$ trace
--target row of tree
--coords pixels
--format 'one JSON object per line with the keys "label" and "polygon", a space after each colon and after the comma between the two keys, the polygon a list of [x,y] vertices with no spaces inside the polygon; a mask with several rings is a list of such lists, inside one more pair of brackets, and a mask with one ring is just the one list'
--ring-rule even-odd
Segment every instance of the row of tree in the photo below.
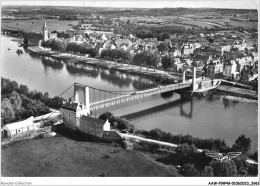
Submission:
{"label": "row of tree", "polygon": [[197,29],[187,29],[183,26],[140,26],[131,24],[127,23],[129,24],[120,24],[120,26],[115,28],[114,33],[119,34],[126,36],[127,36],[130,34],[132,34],[139,38],[143,39],[148,38],[157,38],[157,40],[162,41],[163,41],[166,39],[170,39],[170,35],[175,34],[188,35],[195,34],[199,32]]}
{"label": "row of tree", "polygon": [[122,49],[105,49],[101,51],[100,57],[104,59],[112,61],[112,60],[124,62],[130,61],[132,59],[130,53],[126,51],[125,51]]}
{"label": "row of tree", "polygon": [[31,116],[37,116],[45,114],[50,112],[48,107],[57,108],[61,106],[63,99],[58,97],[50,98],[48,93],[46,91],[44,94],[35,90],[36,91],[30,91],[26,85],[20,85],[15,81],[10,81],[9,79],[1,78],[1,108],[2,126],[8,123],[18,121],[27,118]]}
{"label": "row of tree", "polygon": [[172,135],[171,133],[163,131],[158,128],[153,129],[148,131],[146,130],[137,130],[136,129],[135,134],[140,134],[152,139],[168,142],[176,144],[181,144],[186,143],[190,145],[192,144],[196,146],[197,148],[202,149],[212,150],[220,152],[240,151],[246,154],[249,154],[251,145],[251,139],[246,137],[247,136],[243,135],[239,136],[235,143],[232,147],[229,147],[224,140],[216,139],[202,139],[188,135]]}
{"label": "row of tree", "polygon": [[136,65],[140,66],[141,69],[141,66],[146,66],[148,71],[148,67],[153,67],[154,69],[155,71],[155,69],[159,64],[161,59],[160,58],[158,54],[150,52],[151,51],[142,51],[144,52],[137,53],[133,58],[132,62]]}
{"label": "row of tree", "polygon": [[79,44],[75,42],[66,43],[62,41],[51,39],[50,39],[45,42],[43,41],[41,46],[51,48],[51,50],[62,52],[66,52],[75,53],[83,55],[88,54],[92,57],[96,57],[98,53],[97,49],[93,48],[93,47],[86,43],[83,43]]}
{"label": "row of tree", "polygon": [[164,158],[158,161],[168,161],[167,163],[181,166],[180,173],[185,176],[193,176],[191,177],[197,176],[210,177],[214,176],[218,177],[237,176],[248,176],[246,175],[255,176],[258,174],[258,169],[256,164],[250,164],[246,163],[247,157],[243,154],[237,157],[232,160],[221,161],[213,160],[211,157],[207,156],[205,152],[197,152],[194,145],[182,144],[175,149],[175,154],[170,155],[166,159]]}

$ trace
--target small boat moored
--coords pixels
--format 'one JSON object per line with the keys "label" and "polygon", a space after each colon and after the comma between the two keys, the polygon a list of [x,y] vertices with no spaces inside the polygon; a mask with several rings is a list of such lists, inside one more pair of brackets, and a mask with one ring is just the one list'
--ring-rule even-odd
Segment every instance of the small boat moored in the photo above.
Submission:
{"label": "small boat moored", "polygon": [[18,54],[23,54],[23,51],[19,49],[15,52]]}

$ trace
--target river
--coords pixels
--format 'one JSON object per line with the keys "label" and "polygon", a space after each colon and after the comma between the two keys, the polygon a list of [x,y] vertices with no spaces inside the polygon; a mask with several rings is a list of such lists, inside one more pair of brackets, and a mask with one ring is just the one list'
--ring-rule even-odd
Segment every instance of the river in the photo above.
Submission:
{"label": "river", "polygon": [[[203,98],[194,97],[191,99],[180,100],[180,95],[176,93],[166,95],[157,95],[119,105],[99,111],[97,115],[105,111],[110,111],[117,115],[128,119],[139,129],[149,129],[158,128],[176,134],[190,134],[196,137],[205,138],[217,138],[224,139],[228,145],[232,145],[239,136],[239,135],[244,134],[252,139],[252,151],[257,150],[258,130],[257,109],[258,107],[256,103],[244,103],[227,100],[217,96],[210,96]],[[16,50],[19,48],[17,43],[11,40],[15,38],[1,35],[1,66],[0,70],[1,76],[16,81],[20,84],[26,84],[31,90],[35,89],[42,92],[48,92],[50,96],[57,96],[75,82],[91,86],[99,89],[103,89],[111,91],[120,91],[139,90],[145,88],[156,86],[154,82],[146,78],[98,68],[89,67],[85,67],[81,65],[75,65],[65,61],[57,61],[26,51],[20,47],[24,54],[20,55],[16,54]],[[72,88],[62,96],[67,99],[73,94]],[[95,92],[90,92],[90,98],[92,102]]]}

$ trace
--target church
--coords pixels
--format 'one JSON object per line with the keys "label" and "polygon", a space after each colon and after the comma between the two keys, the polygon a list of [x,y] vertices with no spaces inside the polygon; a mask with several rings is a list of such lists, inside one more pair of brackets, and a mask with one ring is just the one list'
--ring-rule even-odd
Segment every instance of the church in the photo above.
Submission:
{"label": "church", "polygon": [[48,40],[53,38],[57,38],[57,33],[49,33],[48,30],[47,24],[45,19],[44,22],[42,29],[42,39],[28,39],[28,45],[31,46],[40,46],[43,40],[45,42]]}

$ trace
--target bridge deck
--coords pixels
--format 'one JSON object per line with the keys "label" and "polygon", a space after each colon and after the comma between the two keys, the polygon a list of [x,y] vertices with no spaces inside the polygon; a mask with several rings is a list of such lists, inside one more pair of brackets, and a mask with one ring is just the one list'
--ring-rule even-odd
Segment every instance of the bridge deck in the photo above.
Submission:
{"label": "bridge deck", "polygon": [[93,103],[90,104],[90,110],[96,110],[112,106],[118,104],[126,102],[133,100],[142,98],[153,95],[171,91],[186,88],[191,86],[191,82],[185,82],[187,83],[182,83],[169,85],[165,86],[160,86],[156,88],[146,90],[142,91],[138,91],[133,95],[125,95],[114,98],[109,99]]}

